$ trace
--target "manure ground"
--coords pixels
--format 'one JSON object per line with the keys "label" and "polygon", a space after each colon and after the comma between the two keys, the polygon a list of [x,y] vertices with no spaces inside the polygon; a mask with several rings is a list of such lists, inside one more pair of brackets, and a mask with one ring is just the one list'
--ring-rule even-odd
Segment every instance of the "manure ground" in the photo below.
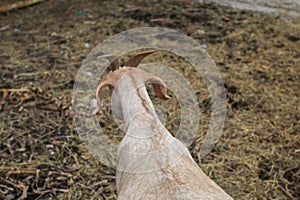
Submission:
{"label": "manure ground", "polygon": [[[220,138],[213,151],[203,160],[202,169],[227,192],[236,199],[300,199],[300,193],[300,32],[300,20],[288,21],[278,16],[233,9],[214,5],[201,5],[189,0],[143,1],[88,1],[78,0],[70,1],[58,0],[44,2],[37,5],[0,14],[0,179],[0,199],[116,199],[115,171],[103,165],[88,152],[79,137],[74,125],[71,109],[72,91],[75,77],[83,59],[97,44],[113,35],[132,28],[151,26],[165,27],[177,30],[191,37],[198,42],[207,46],[207,51],[215,61],[225,83],[227,98],[227,112],[225,124]],[[210,117],[210,105],[208,92],[201,78],[193,75],[186,63],[178,64],[183,61],[167,54],[162,61],[183,71],[194,87],[198,98],[201,115],[198,133],[193,143],[189,148],[195,159],[207,130]],[[99,118],[105,131],[116,144],[121,140],[121,134],[114,123],[109,106],[104,107]],[[163,104],[168,112],[166,126],[172,133],[176,132],[180,118],[180,111],[176,99]],[[14,0],[3,0],[1,6]]]}

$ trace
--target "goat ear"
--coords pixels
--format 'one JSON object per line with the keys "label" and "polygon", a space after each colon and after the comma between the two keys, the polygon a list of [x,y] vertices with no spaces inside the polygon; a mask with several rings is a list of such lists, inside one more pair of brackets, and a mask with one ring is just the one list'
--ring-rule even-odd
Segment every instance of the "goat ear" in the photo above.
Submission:
{"label": "goat ear", "polygon": [[155,52],[160,51],[158,50],[154,49],[156,50],[151,50],[142,52],[130,58],[125,65],[125,66],[132,67],[137,67],[140,62],[141,62],[143,58]]}
{"label": "goat ear", "polygon": [[92,115],[96,115],[99,111],[101,106],[100,97],[100,91],[103,87],[108,86],[112,86],[112,84],[107,80],[105,80],[99,84],[96,91],[96,92],[97,108],[93,111]]}
{"label": "goat ear", "polygon": [[160,78],[153,76],[149,76],[146,81],[146,82],[151,83],[155,93],[155,95],[161,99],[166,100],[170,98],[167,94],[167,88],[165,84]]}

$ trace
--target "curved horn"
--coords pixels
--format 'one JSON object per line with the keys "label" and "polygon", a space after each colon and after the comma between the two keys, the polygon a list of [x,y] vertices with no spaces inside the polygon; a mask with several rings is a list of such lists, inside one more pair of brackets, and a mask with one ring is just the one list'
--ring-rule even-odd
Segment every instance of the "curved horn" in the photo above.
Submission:
{"label": "curved horn", "polygon": [[96,91],[96,92],[97,108],[93,111],[92,115],[96,115],[99,111],[101,106],[100,98],[99,95],[100,97],[100,92],[101,88],[105,87],[106,86],[111,86],[111,83],[107,80],[105,80],[99,84]]}
{"label": "curved horn", "polygon": [[110,61],[112,69],[112,71],[114,71],[120,68],[120,63],[119,65],[118,59],[115,55],[111,54],[105,54],[107,55],[102,55],[97,57],[97,59],[106,58]]}
{"label": "curved horn", "polygon": [[137,67],[140,62],[141,62],[143,58],[155,52],[160,51],[156,49],[154,50],[150,50],[142,52],[130,58],[127,62],[125,66],[132,67]]}

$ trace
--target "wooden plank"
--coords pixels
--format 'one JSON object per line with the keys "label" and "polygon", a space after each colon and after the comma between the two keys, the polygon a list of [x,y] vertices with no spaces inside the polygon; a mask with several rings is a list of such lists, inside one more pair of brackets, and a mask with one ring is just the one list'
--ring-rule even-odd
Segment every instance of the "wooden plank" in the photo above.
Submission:
{"label": "wooden plank", "polygon": [[2,6],[0,6],[0,12],[6,12],[14,9],[26,7],[40,2],[44,1],[46,0],[23,0],[25,1],[20,1],[15,3],[9,4]]}

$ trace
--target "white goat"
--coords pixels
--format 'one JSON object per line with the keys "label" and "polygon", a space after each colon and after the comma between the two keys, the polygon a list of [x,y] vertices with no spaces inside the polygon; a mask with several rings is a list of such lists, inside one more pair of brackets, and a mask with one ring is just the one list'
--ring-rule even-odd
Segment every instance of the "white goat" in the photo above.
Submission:
{"label": "white goat", "polygon": [[166,93],[166,86],[161,79],[135,67],[137,66],[144,57],[156,51],[157,50],[149,50],[131,57],[124,67],[120,68],[117,60],[115,56],[111,55],[102,56],[110,60],[113,71],[107,75],[104,81],[99,84],[96,93],[96,98],[98,102],[98,106],[94,113],[95,114],[99,111],[100,107],[99,91],[105,86],[109,86],[114,89],[112,94],[113,110],[116,116],[124,120],[127,133],[119,145],[117,156],[118,161],[116,178],[117,182],[118,200],[188,200],[211,199],[218,200],[233,199],[203,172],[193,159],[184,144],[171,135],[165,127],[161,123],[156,113],[145,86],[145,82],[151,82],[156,96],[164,100],[169,98]]}

